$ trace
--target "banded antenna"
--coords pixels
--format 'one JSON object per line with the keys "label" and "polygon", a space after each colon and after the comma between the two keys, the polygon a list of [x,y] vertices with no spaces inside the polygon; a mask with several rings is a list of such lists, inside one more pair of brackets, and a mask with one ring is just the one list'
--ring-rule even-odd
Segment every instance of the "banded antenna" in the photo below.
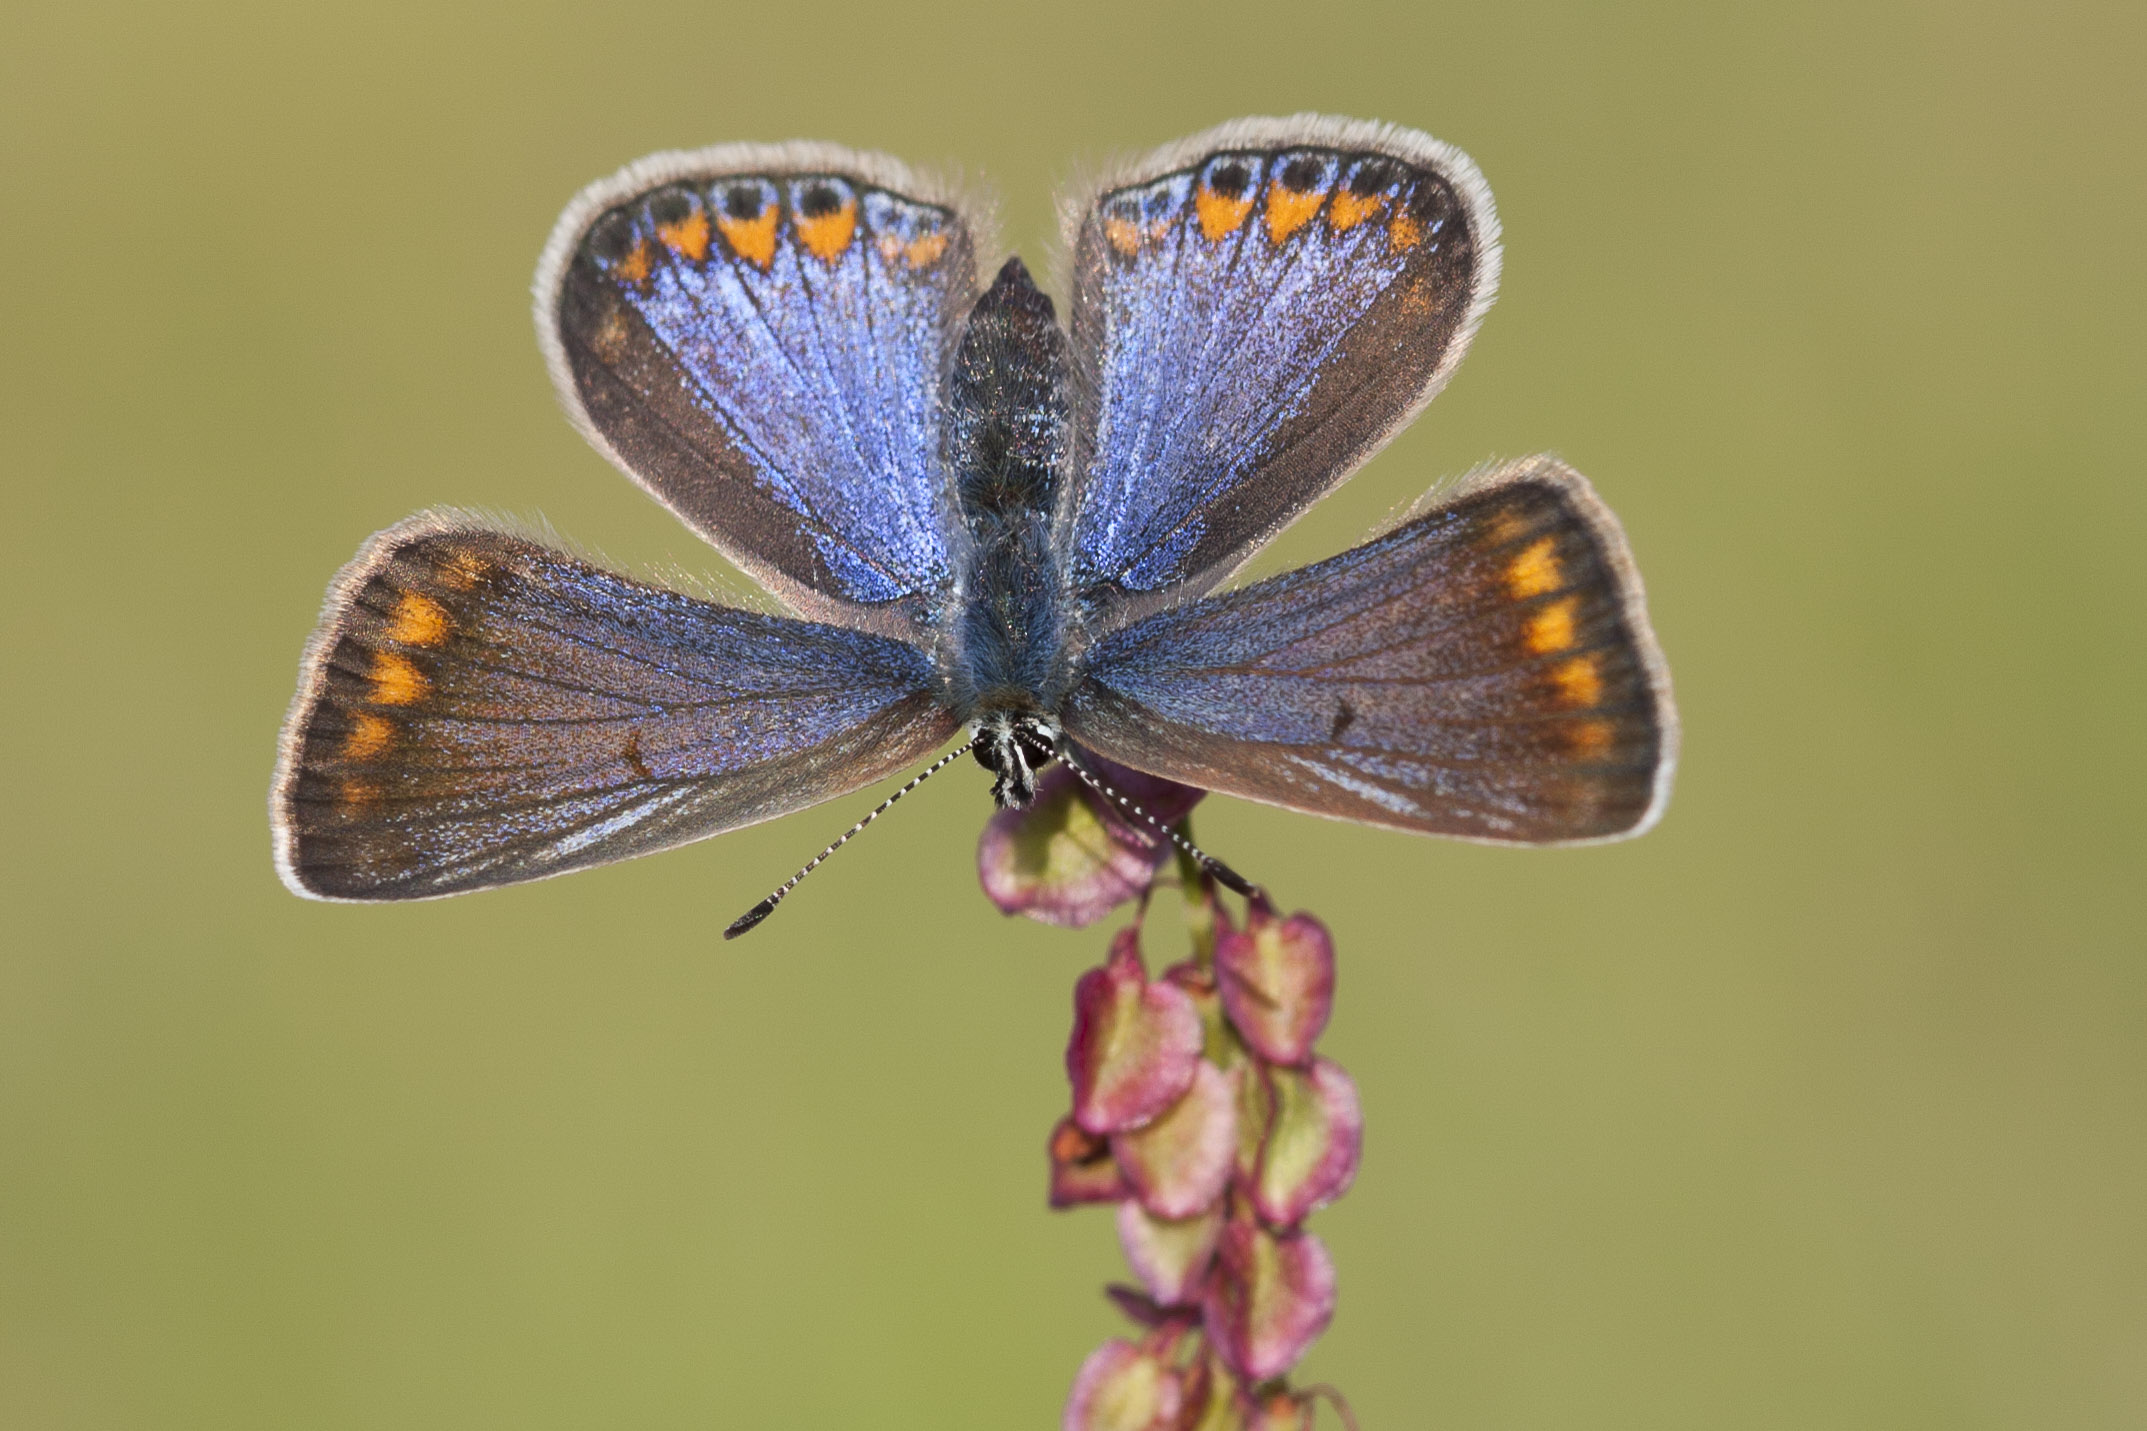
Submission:
{"label": "banded antenna", "polygon": [[1264,891],[1218,859],[1204,852],[1174,827],[1165,826],[1130,797],[1117,790],[1098,775],[1085,767],[1074,755],[1072,742],[1062,740],[1057,753],[1081,780],[1123,812],[1143,822],[1159,835],[1169,840],[1194,861],[1209,875],[1234,892],[1249,899],[1264,898]]}
{"label": "banded antenna", "polygon": [[799,883],[897,802],[932,776],[971,750],[977,742],[973,739],[940,758],[893,793],[836,839],[768,896],[731,923],[723,933],[726,940],[734,939],[749,931],[766,919]]}

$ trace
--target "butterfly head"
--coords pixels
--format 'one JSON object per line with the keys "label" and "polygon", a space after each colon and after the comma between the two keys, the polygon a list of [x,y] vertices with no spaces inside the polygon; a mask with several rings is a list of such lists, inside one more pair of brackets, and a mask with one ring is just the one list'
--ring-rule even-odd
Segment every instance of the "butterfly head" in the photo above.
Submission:
{"label": "butterfly head", "polygon": [[979,763],[994,774],[992,794],[999,808],[1026,808],[1035,796],[1037,772],[1056,758],[1061,732],[1056,720],[1032,711],[1000,708],[981,714],[974,723],[973,753]]}

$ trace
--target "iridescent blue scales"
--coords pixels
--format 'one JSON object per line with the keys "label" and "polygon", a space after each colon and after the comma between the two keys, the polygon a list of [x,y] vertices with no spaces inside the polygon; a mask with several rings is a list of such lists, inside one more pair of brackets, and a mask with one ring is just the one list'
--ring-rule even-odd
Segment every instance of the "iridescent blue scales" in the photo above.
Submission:
{"label": "iridescent blue scales", "polygon": [[[856,171],[892,169],[812,145],[648,159],[579,199],[547,252],[539,302],[557,307],[540,329],[556,375],[584,432],[633,478],[794,609],[838,619],[898,607],[914,617],[954,582],[953,509],[938,454],[940,383],[949,345],[975,296],[973,240],[952,209],[890,192]],[[729,172],[754,163],[822,172],[760,174]]]}
{"label": "iridescent blue scales", "polygon": [[417,898],[533,878],[700,838],[844,794],[918,761],[967,725],[1002,804],[1027,800],[1036,766],[1079,746],[1159,776],[1306,811],[1420,832],[1538,844],[1615,838],[1647,827],[1665,802],[1676,737],[1667,681],[1619,527],[1576,473],[1544,457],[1478,475],[1394,531],[1335,559],[1243,590],[1209,591],[1367,458],[1446,381],[1496,288],[1497,230],[1488,192],[1467,157],[1412,130],[1306,116],[1235,123],[1165,148],[1065,207],[1072,266],[1067,327],[1016,259],[979,282],[980,226],[958,196],[886,158],[819,145],[741,146],[648,158],[578,197],[548,244],[536,284],[539,336],[568,414],[596,446],[796,615],[740,612],[613,575],[529,539],[452,516],[419,518],[377,536],[336,582],[302,670],[271,801],[279,868],[294,891],[339,900]]}
{"label": "iridescent blue scales", "polygon": [[1413,136],[1427,163],[1314,147],[1166,153],[1145,167],[1176,170],[1110,193],[1084,216],[1077,234],[1073,334],[1091,373],[1077,456],[1069,550],[1071,583],[1092,604],[1136,593],[1144,607],[1206,589],[1340,481],[1440,387],[1496,289],[1496,227],[1487,192],[1464,157]]}

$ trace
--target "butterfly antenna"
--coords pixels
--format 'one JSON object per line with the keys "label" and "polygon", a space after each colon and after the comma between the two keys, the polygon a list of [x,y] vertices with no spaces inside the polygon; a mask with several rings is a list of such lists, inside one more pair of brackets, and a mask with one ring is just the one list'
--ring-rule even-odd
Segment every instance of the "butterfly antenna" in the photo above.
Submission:
{"label": "butterfly antenna", "polygon": [[1058,754],[1082,781],[1128,815],[1138,819],[1179,848],[1213,878],[1234,892],[1249,899],[1265,896],[1260,887],[1247,880],[1220,860],[1204,852],[1177,829],[1164,825],[1134,801],[1087,768],[1074,756],[1071,742],[1062,742]]}
{"label": "butterfly antenna", "polygon": [[751,930],[767,918],[799,883],[897,802],[932,776],[971,750],[976,742],[971,740],[940,758],[898,789],[831,843],[778,888],[730,924],[724,932],[725,940],[733,939]]}

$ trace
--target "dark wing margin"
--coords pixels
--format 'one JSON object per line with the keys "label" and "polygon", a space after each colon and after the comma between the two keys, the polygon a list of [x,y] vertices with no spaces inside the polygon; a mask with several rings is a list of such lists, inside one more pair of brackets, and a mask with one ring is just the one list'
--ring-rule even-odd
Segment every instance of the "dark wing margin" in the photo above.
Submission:
{"label": "dark wing margin", "polygon": [[1067,732],[1106,757],[1158,776],[1297,810],[1399,829],[1496,843],[1569,844],[1621,838],[1647,830],[1664,810],[1675,762],[1677,725],[1666,667],[1647,620],[1642,589],[1617,522],[1580,475],[1552,458],[1534,457],[1473,478],[1433,509],[1334,559],[1146,618],[1097,642],[1063,714]]}
{"label": "dark wing margin", "polygon": [[801,615],[896,635],[911,635],[953,582],[951,495],[940,467],[937,417],[944,360],[976,291],[977,225],[946,186],[886,156],[808,142],[654,154],[587,188],[566,209],[546,245],[534,282],[535,321],[549,371],[571,421],[602,454]]}
{"label": "dark wing margin", "polygon": [[298,693],[282,733],[270,807],[277,871],[293,893],[334,901],[419,899],[533,879],[662,849],[781,815],[864,786],[906,766],[945,741],[955,724],[936,701],[929,658],[908,644],[852,630],[722,607],[598,569],[537,543],[452,514],[423,514],[373,537],[336,579],[303,662]]}
{"label": "dark wing margin", "polygon": [[1411,129],[1303,114],[1297,117],[1240,120],[1160,149],[1063,208],[1062,225],[1072,260],[1072,340],[1083,378],[1070,492],[1058,537],[1072,589],[1095,631],[1121,624],[1218,583],[1371,456],[1443,387],[1495,295],[1499,268],[1498,224],[1488,187],[1465,153]]}

